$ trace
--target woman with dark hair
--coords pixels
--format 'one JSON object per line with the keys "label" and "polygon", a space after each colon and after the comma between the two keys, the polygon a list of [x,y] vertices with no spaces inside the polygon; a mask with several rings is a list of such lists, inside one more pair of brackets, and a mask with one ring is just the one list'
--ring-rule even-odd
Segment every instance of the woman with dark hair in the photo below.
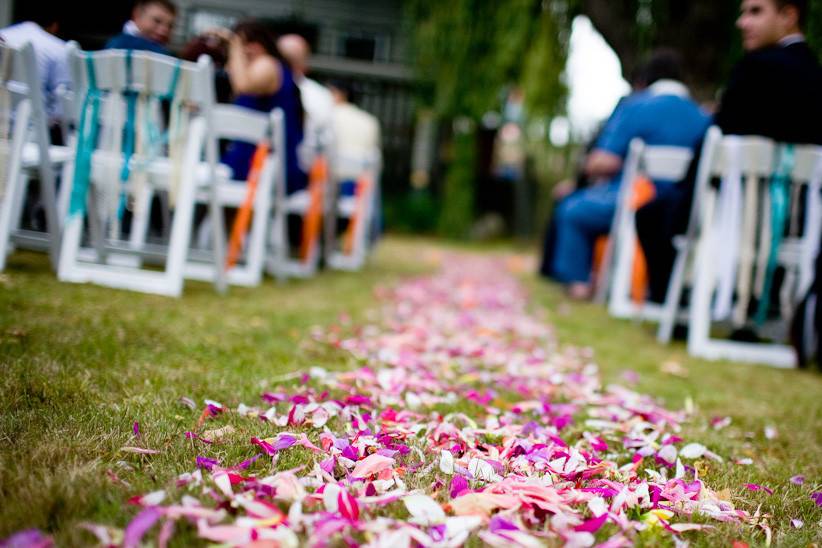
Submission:
{"label": "woman with dark hair", "polygon": [[[245,21],[236,25],[232,32],[224,29],[219,32],[228,42],[228,61],[226,67],[234,95],[234,104],[263,112],[267,112],[280,107],[285,113],[285,133],[286,187],[289,194],[307,187],[307,175],[300,170],[297,158],[297,148],[303,137],[302,110],[299,93],[290,68],[276,48],[276,39],[266,27],[254,21]],[[234,179],[243,179],[247,177],[255,145],[241,142],[232,142],[221,160],[233,169]]]}

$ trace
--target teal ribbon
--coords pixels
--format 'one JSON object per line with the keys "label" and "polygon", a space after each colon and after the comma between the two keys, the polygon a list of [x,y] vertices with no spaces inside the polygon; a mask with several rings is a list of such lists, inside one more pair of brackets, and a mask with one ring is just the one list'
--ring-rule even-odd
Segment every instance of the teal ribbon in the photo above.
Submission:
{"label": "teal ribbon", "polygon": [[[86,199],[90,182],[92,158],[99,134],[99,113],[103,94],[97,87],[95,70],[91,54],[85,56],[89,88],[85,97],[79,122],[77,151],[75,161],[75,169],[69,211],[71,215],[85,213]],[[118,218],[122,218],[127,202],[127,195],[125,185],[129,179],[132,171],[131,161],[135,151],[136,137],[138,92],[133,89],[132,50],[126,52],[126,86],[123,92],[127,108],[124,130],[123,163],[120,173],[120,181],[123,185],[118,206]],[[146,134],[148,138],[149,156],[156,155],[156,150],[168,141],[168,134],[163,134],[146,116]],[[168,89],[165,94],[159,96],[158,100],[171,100],[175,95],[181,71],[181,62],[178,60]]]}
{"label": "teal ribbon", "polygon": [[117,218],[122,218],[127,202],[127,194],[125,186],[129,180],[131,171],[130,162],[135,150],[137,107],[138,95],[137,91],[133,89],[132,50],[127,50],[125,59],[126,69],[126,86],[123,93],[126,103],[126,118],[124,130],[123,163],[120,175],[120,181],[122,185],[118,207]]}
{"label": "teal ribbon", "polygon": [[755,320],[756,326],[761,326],[766,322],[774,276],[778,261],[779,248],[782,241],[788,216],[790,185],[790,177],[795,161],[795,150],[792,144],[780,145],[778,152],[778,160],[777,167],[770,181],[769,192],[771,200],[771,243],[762,293],[758,305]]}
{"label": "teal ribbon", "polygon": [[[161,132],[157,125],[151,121],[151,117],[147,116],[144,120],[145,126],[145,134],[148,140],[147,147],[147,156],[150,158],[158,155],[158,150],[163,146],[168,144],[170,140],[169,131]],[[181,63],[178,59],[168,88],[164,94],[157,96],[157,101],[173,101],[178,85],[181,69]]]}
{"label": "teal ribbon", "polygon": [[86,53],[85,60],[88,83],[88,89],[82,105],[78,129],[77,146],[69,212],[71,216],[84,213],[89,186],[92,166],[92,157],[96,144],[99,131],[99,111],[103,93],[97,88],[95,69],[91,55]]}

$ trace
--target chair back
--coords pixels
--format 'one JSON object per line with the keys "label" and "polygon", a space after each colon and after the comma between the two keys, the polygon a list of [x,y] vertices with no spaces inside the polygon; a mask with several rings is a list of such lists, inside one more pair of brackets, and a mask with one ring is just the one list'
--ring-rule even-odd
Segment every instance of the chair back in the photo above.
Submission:
{"label": "chair back", "polygon": [[[52,265],[56,267],[58,259],[61,232],[56,203],[56,185],[53,160],[51,154],[46,103],[33,45],[27,42],[19,49],[0,43],[0,190],[10,186],[13,177],[19,176],[26,144],[33,142],[31,159],[28,166],[37,168],[46,218],[48,247]],[[8,238],[5,233],[0,238]]]}
{"label": "chair back", "polygon": [[209,108],[215,103],[213,69],[209,56],[203,56],[195,63],[148,51],[110,49],[92,52],[83,52],[75,42],[68,45],[71,72],[77,94],[80,97],[92,87],[103,93],[122,94],[135,91],[142,99],[150,97],[161,97],[173,94],[179,99],[193,106]]}
{"label": "chair back", "polygon": [[[813,278],[813,260],[819,248],[822,210],[820,191],[822,184],[822,147],[779,143],[760,136],[723,136],[717,128],[712,128],[706,141],[698,177],[693,215],[698,215],[700,228],[711,233],[713,250],[727,247],[727,252],[719,254],[714,271],[717,278],[717,301],[714,306],[714,319],[726,319],[730,313],[733,325],[742,326],[750,321],[750,300],[760,301],[757,323],[764,322],[775,268],[784,269],[780,293],[782,316],[789,316],[796,299],[807,289]],[[791,155],[786,164],[782,160],[786,155]],[[784,180],[784,187],[779,186],[780,178]]]}

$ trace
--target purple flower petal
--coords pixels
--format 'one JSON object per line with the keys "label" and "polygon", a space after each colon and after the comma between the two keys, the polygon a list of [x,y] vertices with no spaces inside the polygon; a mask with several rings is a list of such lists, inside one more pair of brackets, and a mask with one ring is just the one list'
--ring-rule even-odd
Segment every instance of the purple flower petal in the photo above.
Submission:
{"label": "purple flower petal", "polygon": [[450,490],[450,494],[451,498],[456,498],[465,491],[467,491],[469,486],[467,481],[464,477],[459,475],[455,475],[451,482]]}
{"label": "purple flower petal", "polygon": [[751,483],[749,483],[745,485],[746,488],[752,491],[764,491],[771,495],[773,494],[773,490],[765,486],[760,485]]}
{"label": "purple flower petal", "polygon": [[215,459],[210,458],[201,456],[196,456],[196,463],[197,467],[206,469],[207,470],[212,470],[214,467],[219,465],[219,461]]}
{"label": "purple flower petal", "polygon": [[795,475],[790,478],[790,482],[795,485],[803,485],[805,482],[805,476],[803,475]]}
{"label": "purple flower petal", "polygon": [[122,548],[135,548],[139,546],[142,539],[146,532],[162,517],[162,513],[157,507],[148,507],[143,510],[129,523],[124,532]]}
{"label": "purple flower petal", "polygon": [[822,491],[818,492],[815,492],[810,495],[810,497],[815,503],[818,507],[822,507]]}
{"label": "purple flower petal", "polygon": [[332,474],[335,466],[335,461],[334,457],[330,457],[320,462],[320,468],[327,473]]}
{"label": "purple flower petal", "polygon": [[273,444],[273,448],[278,451],[288,448],[294,445],[297,441],[296,437],[290,435],[284,434],[280,434],[277,439],[275,443]]}
{"label": "purple flower petal", "polygon": [[510,521],[503,518],[498,515],[494,515],[489,523],[489,527],[490,531],[495,533],[499,531],[516,530],[520,529]]}
{"label": "purple flower petal", "polygon": [[50,548],[54,546],[52,538],[46,535],[37,529],[27,529],[16,533],[4,540],[0,541],[0,545],[4,548]]}
{"label": "purple flower petal", "polygon": [[581,524],[574,527],[574,531],[579,532],[586,532],[593,533],[599,530],[605,523],[607,521],[608,515],[607,513],[604,513],[598,517],[593,518]]}

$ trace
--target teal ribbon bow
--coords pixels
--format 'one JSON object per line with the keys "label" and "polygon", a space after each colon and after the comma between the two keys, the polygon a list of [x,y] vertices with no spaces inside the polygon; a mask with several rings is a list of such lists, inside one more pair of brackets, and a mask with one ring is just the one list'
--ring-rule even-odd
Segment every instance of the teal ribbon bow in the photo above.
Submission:
{"label": "teal ribbon bow", "polygon": [[84,213],[89,186],[92,166],[92,157],[97,141],[99,130],[99,112],[103,93],[97,88],[95,69],[92,56],[86,53],[85,60],[88,83],[88,89],[82,105],[78,129],[77,146],[69,212],[71,216]]}
{"label": "teal ribbon bow", "polygon": [[779,248],[783,238],[788,215],[790,178],[795,162],[795,148],[791,143],[779,146],[777,167],[771,179],[769,187],[769,193],[771,200],[771,243],[762,293],[756,311],[755,320],[756,326],[762,326],[766,322],[774,276],[778,261]]}

